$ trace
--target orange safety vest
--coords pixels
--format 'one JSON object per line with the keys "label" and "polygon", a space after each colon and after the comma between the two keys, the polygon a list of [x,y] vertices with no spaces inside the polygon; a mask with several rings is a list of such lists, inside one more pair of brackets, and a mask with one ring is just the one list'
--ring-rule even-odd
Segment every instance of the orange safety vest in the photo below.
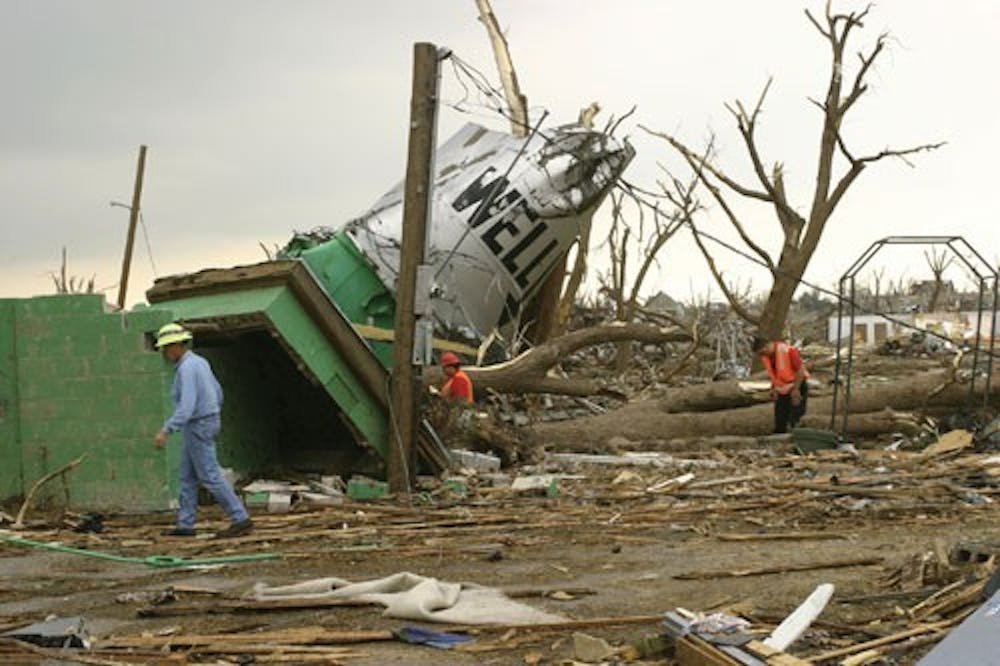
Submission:
{"label": "orange safety vest", "polygon": [[[791,393],[796,381],[796,371],[792,366],[790,354],[791,346],[784,342],[775,342],[774,362],[770,356],[765,354],[761,357],[763,364],[771,380],[772,386],[779,394],[784,395]],[[809,375],[803,366],[804,377],[808,379]]]}
{"label": "orange safety vest", "polygon": [[468,376],[462,370],[457,370],[455,374],[444,383],[441,389],[441,394],[450,400],[462,401],[470,404],[474,403],[472,383]]}

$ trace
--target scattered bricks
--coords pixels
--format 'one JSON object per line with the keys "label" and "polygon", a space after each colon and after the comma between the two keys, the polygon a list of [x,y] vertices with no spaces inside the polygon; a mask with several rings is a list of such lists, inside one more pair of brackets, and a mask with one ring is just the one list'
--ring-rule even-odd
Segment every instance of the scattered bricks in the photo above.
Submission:
{"label": "scattered bricks", "polygon": [[558,477],[555,475],[533,475],[531,476],[520,476],[514,479],[511,485],[512,490],[519,493],[542,495],[552,498],[558,496]]}
{"label": "scattered bricks", "polygon": [[348,497],[354,500],[368,500],[381,498],[387,496],[389,491],[387,483],[363,477],[353,477],[348,481],[347,488],[347,493]]}
{"label": "scattered bricks", "polygon": [[460,466],[474,470],[480,473],[485,473],[496,472],[500,470],[501,464],[500,458],[490,454],[482,453],[461,449],[451,449],[450,451],[454,459]]}
{"label": "scattered bricks", "polygon": [[442,489],[455,495],[461,497],[467,496],[468,492],[467,486],[464,480],[456,477],[457,478],[449,478],[443,481],[442,486],[441,484]]}

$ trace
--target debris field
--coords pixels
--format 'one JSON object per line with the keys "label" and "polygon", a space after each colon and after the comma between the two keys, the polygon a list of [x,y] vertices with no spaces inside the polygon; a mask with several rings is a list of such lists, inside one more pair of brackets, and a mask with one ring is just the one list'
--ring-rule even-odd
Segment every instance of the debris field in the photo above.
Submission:
{"label": "debris field", "polygon": [[[833,583],[837,592],[820,617],[787,653],[810,664],[911,663],[977,607],[995,556],[996,495],[1000,493],[1000,456],[964,443],[916,451],[864,448],[797,454],[787,438],[766,437],[758,447],[608,455],[551,454],[536,466],[424,483],[424,489],[408,498],[392,497],[311,509],[301,502],[285,514],[256,514],[253,534],[227,541],[160,537],[170,516],[106,516],[100,533],[79,533],[56,516],[28,518],[25,529],[3,531],[3,536],[138,558],[167,554],[191,560],[275,554],[273,559],[168,567],[119,562],[33,548],[7,541],[0,543],[0,626],[7,630],[50,615],[85,617],[91,628],[91,649],[73,653],[80,663],[315,663],[336,664],[688,663],[681,651],[649,642],[663,635],[664,612],[679,608],[702,613],[723,612],[749,620],[751,632],[764,637],[820,583]],[[256,583],[283,584],[331,576],[358,582],[402,572],[499,588],[511,598],[566,619],[535,625],[417,625],[472,638],[447,650],[402,642],[400,631],[414,622],[384,617],[370,602],[337,599],[255,600],[249,595]],[[60,654],[57,649],[4,641],[0,654],[6,664]],[[543,480],[513,491],[511,474]],[[607,652],[595,657],[580,634],[597,639]],[[204,529],[224,524],[211,508]]]}

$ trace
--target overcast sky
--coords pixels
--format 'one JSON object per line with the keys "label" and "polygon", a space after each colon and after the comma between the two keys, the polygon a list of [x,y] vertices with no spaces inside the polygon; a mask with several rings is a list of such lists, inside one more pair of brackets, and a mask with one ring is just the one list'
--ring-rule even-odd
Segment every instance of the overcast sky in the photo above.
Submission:
{"label": "overcast sky", "polygon": [[[259,244],[283,244],[293,231],[341,223],[361,213],[400,178],[404,170],[412,43],[423,40],[443,45],[496,79],[494,63],[473,0],[268,1],[0,0],[0,263],[0,297],[52,292],[48,272],[58,269],[61,246],[69,248],[69,271],[108,287],[117,284],[129,211],[108,204],[130,201],[138,144],[150,145],[142,206],[158,275],[263,260]],[[802,13],[807,6],[822,14],[822,2],[808,1],[666,0],[493,0],[533,113],[547,107],[554,125],[574,120],[579,109],[595,99],[605,108],[598,120],[639,107],[622,128],[639,152],[626,177],[638,184],[655,187],[659,162],[679,166],[665,144],[642,133],[638,123],[672,132],[698,147],[715,131],[721,163],[740,175],[747,173],[739,137],[723,104],[738,98],[754,100],[770,75],[774,80],[759,132],[765,160],[784,162],[796,209],[807,211],[819,130],[819,113],[806,99],[822,96],[829,70],[828,47]],[[866,170],[833,217],[808,277],[828,286],[870,241],[892,234],[962,234],[996,263],[997,155],[1000,139],[995,69],[1000,60],[1000,4],[994,0],[887,0],[875,6],[853,49],[869,48],[879,32],[889,30],[894,37],[870,77],[871,89],[845,123],[845,134],[857,154],[944,140],[946,148],[914,159],[916,169],[890,160]],[[686,234],[669,243],[646,294],[661,288],[682,299],[707,290],[710,279]],[[440,115],[440,141],[469,119],[504,128],[488,110],[466,103],[465,114],[445,105]],[[154,276],[141,232],[137,240],[129,303],[140,301]],[[742,206],[752,234],[777,251],[781,239],[769,210]],[[887,254],[881,264],[897,275],[925,278],[918,252]],[[721,252],[718,259],[728,275],[763,287],[767,280],[744,260]],[[444,68],[442,97],[453,103],[462,97],[450,68]],[[704,227],[732,237],[723,220],[712,214]]]}

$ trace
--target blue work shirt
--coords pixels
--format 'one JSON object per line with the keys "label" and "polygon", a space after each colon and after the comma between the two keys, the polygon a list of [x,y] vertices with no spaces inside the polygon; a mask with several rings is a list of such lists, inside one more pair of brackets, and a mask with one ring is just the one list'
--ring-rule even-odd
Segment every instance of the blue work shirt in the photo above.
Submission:
{"label": "blue work shirt", "polygon": [[208,362],[202,357],[188,349],[177,363],[172,387],[173,413],[164,423],[163,431],[170,433],[178,432],[190,421],[219,414],[223,403],[223,394],[221,386],[215,377]]}

